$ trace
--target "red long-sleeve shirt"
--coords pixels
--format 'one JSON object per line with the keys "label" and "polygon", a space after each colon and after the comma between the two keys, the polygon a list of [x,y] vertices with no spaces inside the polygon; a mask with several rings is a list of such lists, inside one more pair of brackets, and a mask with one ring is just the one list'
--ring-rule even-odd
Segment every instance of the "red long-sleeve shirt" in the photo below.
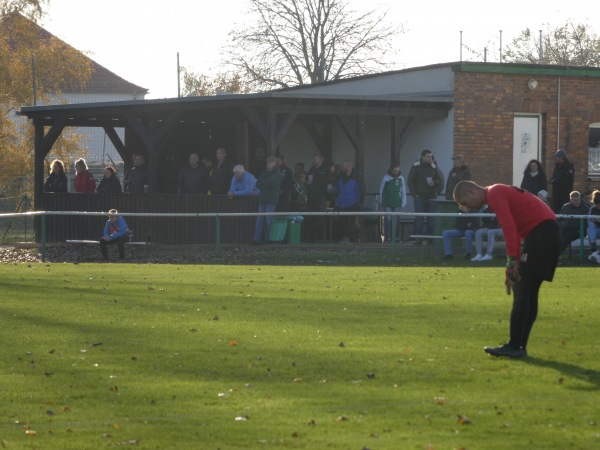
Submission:
{"label": "red long-sleeve shirt", "polygon": [[86,170],[77,174],[75,178],[75,188],[76,192],[93,193],[95,192],[96,184],[94,177],[90,171]]}
{"label": "red long-sleeve shirt", "polygon": [[521,239],[526,237],[537,225],[547,220],[556,220],[556,216],[549,206],[536,196],[519,188],[502,184],[496,184],[484,188],[486,203],[494,212],[501,226],[506,244],[508,256],[520,257],[520,247]]}

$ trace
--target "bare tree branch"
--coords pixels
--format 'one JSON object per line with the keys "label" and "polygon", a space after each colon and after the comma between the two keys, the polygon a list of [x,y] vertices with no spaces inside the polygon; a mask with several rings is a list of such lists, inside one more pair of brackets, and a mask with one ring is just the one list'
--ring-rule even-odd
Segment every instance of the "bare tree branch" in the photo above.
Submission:
{"label": "bare tree branch", "polygon": [[586,24],[575,24],[569,18],[564,26],[552,29],[546,24],[546,30],[542,35],[542,57],[540,62],[539,37],[528,28],[522,31],[520,35],[514,39],[504,54],[504,61],[511,62],[553,64],[567,66],[577,66],[600,67],[600,38],[592,31],[590,26]]}
{"label": "bare tree branch", "polygon": [[393,53],[392,40],[402,29],[401,25],[388,24],[385,12],[381,14],[373,10],[358,14],[351,10],[347,0],[250,0],[249,15],[254,19],[252,23],[241,29],[230,32],[231,44],[227,63],[232,70],[252,82],[258,90],[276,87],[286,87],[331,80],[388,69],[391,63],[385,61],[388,53]]}

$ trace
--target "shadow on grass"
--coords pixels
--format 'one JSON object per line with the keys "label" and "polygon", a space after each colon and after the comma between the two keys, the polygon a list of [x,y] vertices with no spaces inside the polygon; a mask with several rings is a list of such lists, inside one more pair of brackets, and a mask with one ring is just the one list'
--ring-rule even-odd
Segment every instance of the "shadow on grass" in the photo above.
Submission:
{"label": "shadow on grass", "polygon": [[[583,368],[583,367],[568,363],[532,357],[529,357],[522,360],[525,363],[544,368],[554,369],[566,376],[580,380],[588,383],[592,386],[579,388],[581,390],[600,390],[600,372],[596,370]],[[562,384],[562,378],[558,380]]]}

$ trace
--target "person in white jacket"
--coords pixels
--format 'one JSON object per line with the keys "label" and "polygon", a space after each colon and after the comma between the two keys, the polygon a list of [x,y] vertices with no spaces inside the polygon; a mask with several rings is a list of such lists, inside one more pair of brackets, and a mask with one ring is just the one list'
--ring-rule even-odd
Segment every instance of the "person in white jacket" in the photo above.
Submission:
{"label": "person in white jacket", "polygon": [[[406,186],[404,178],[401,174],[399,163],[391,163],[389,169],[381,181],[379,193],[379,203],[382,209],[386,212],[398,212],[406,206]],[[391,242],[392,238],[397,238],[392,235],[392,216],[385,215],[385,226],[384,230],[385,242]],[[395,221],[399,221],[399,216],[394,216]]]}

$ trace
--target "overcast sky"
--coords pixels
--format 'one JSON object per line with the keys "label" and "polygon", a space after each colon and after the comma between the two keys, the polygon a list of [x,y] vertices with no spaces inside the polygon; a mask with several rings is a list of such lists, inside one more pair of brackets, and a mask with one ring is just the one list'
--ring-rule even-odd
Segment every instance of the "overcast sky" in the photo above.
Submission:
{"label": "overcast sky", "polygon": [[[180,64],[194,71],[208,75],[219,71],[220,51],[227,41],[229,32],[244,21],[248,0],[222,0],[209,2],[201,0],[103,0],[98,2],[86,0],[50,0],[49,11],[42,24],[47,30],[79,50],[86,51],[92,59],[127,80],[149,90],[148,98],[177,97],[177,51],[180,55]],[[488,46],[488,61],[497,62],[499,57],[499,37],[501,29],[503,48],[527,26],[533,30],[546,29],[546,24],[550,24],[552,28],[564,25],[568,19],[592,25],[593,31],[600,35],[600,26],[588,21],[587,17],[593,16],[592,10],[598,10],[597,1],[573,0],[569,1],[505,0],[501,2],[490,2],[483,0],[386,1],[348,0],[354,9],[382,7],[389,10],[389,20],[403,25],[405,32],[398,37],[395,46],[400,51],[393,66],[398,69],[460,60],[460,31],[463,31],[463,44],[478,51]],[[475,56],[463,49],[463,60],[474,60]]]}

